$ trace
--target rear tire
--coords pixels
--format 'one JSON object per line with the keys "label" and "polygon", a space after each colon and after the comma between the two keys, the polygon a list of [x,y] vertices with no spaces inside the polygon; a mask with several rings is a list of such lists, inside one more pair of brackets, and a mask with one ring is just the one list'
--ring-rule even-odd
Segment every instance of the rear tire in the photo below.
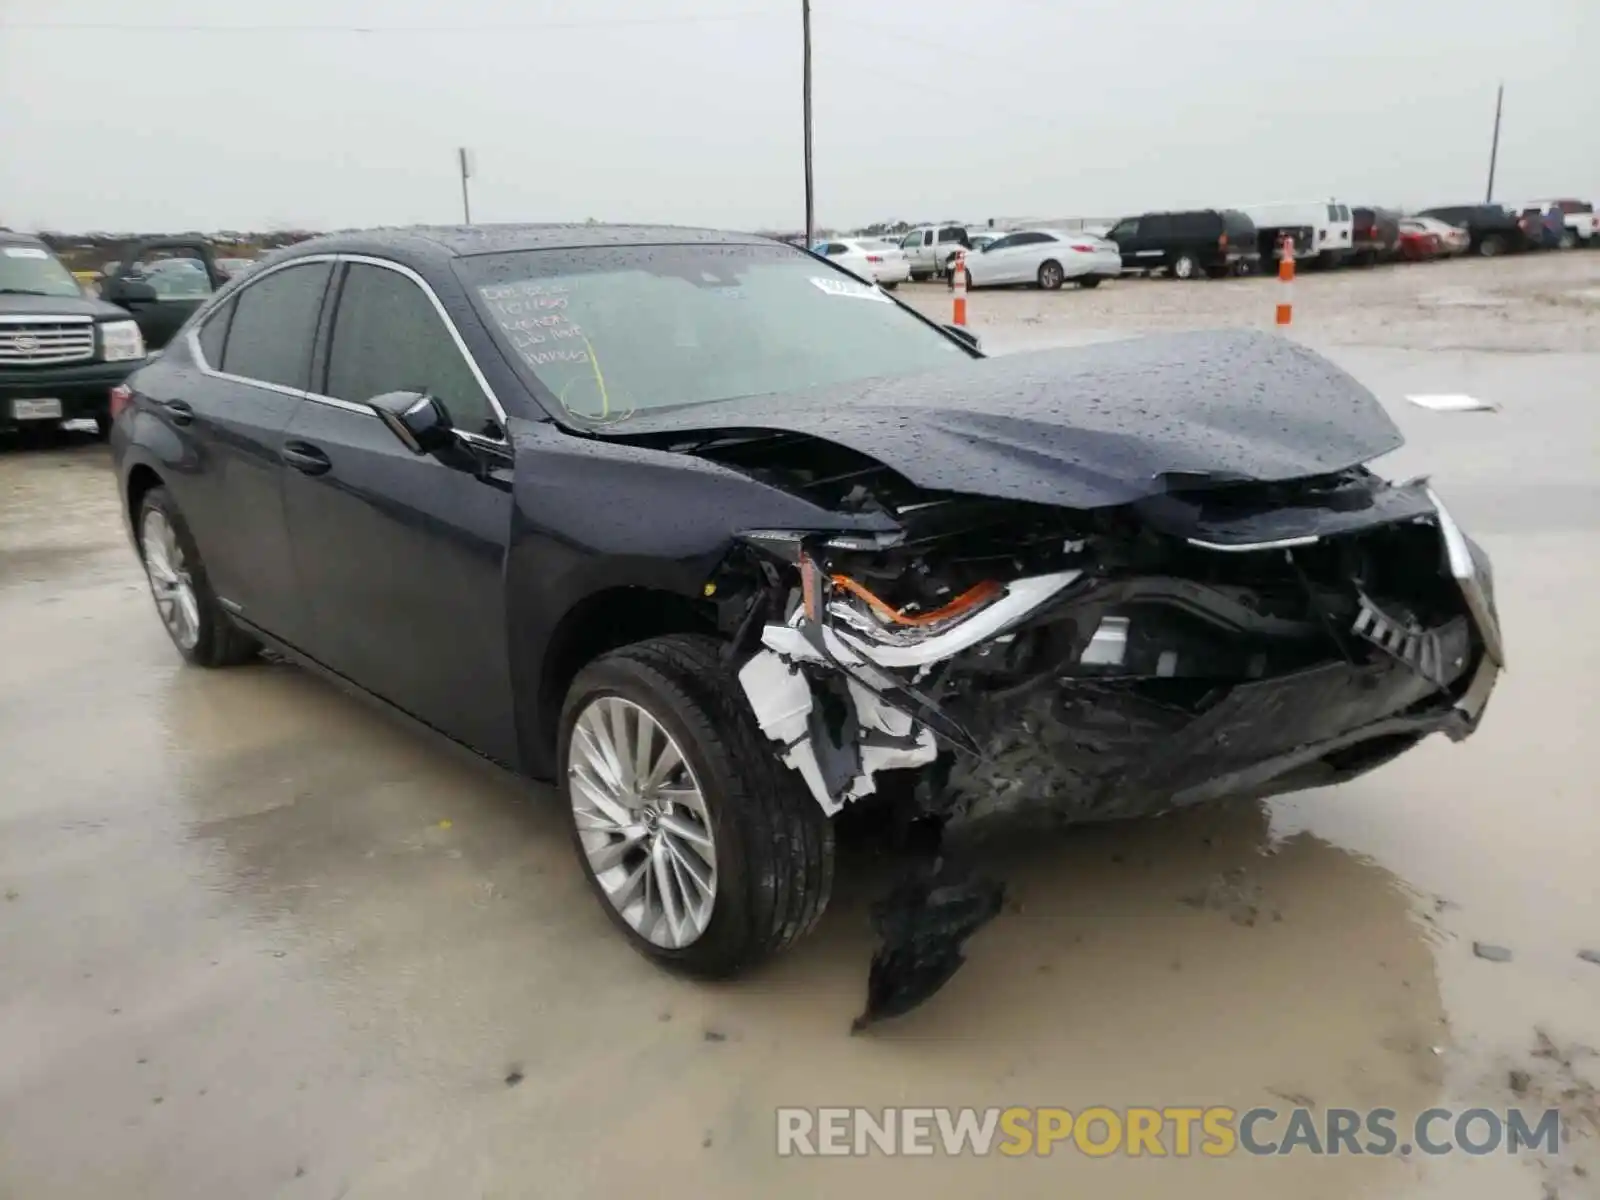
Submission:
{"label": "rear tire", "polygon": [[1506,248],[1505,240],[1499,235],[1488,235],[1479,243],[1478,254],[1483,257],[1494,257],[1500,255]]}
{"label": "rear tire", "polygon": [[[663,965],[703,977],[728,977],[781,950],[815,925],[826,907],[832,883],[834,828],[797,775],[782,764],[758,726],[736,679],[721,662],[719,640],[699,635],[672,635],[627,646],[593,661],[578,674],[567,695],[559,728],[559,788],[569,816],[572,839],[586,877],[603,909],[636,949]],[[586,779],[583,763],[573,764],[580,717],[605,698],[617,698],[647,714],[676,744],[700,800],[710,838],[714,886],[709,916],[686,944],[664,945],[641,932],[618,907],[596,875],[574,805],[574,781]],[[630,811],[655,830],[648,787]],[[648,851],[637,852],[644,874],[654,879]],[[579,790],[580,804],[593,792],[592,784]],[[593,840],[596,826],[586,818],[585,831]],[[614,869],[607,874],[618,891]]]}
{"label": "rear tire", "polygon": [[896,281],[888,282],[884,282],[879,285],[883,290],[890,291],[894,291],[899,285],[900,281]]}
{"label": "rear tire", "polygon": [[1083,289],[1093,289],[1099,286],[1103,282],[1102,277],[1096,276],[1086,276],[1078,280],[1078,286]]}
{"label": "rear tire", "polygon": [[157,609],[170,639],[184,659],[193,665],[209,668],[237,665],[256,657],[261,646],[236,626],[211,589],[197,546],[182,514],[164,487],[156,486],[143,496],[135,523],[139,552]]}
{"label": "rear tire", "polygon": [[1065,280],[1064,271],[1060,264],[1054,260],[1047,260],[1038,267],[1037,280],[1038,287],[1044,290],[1057,290],[1061,288]]}
{"label": "rear tire", "polygon": [[1575,248],[1578,244],[1578,238],[1575,232],[1571,229],[1567,229],[1562,232],[1559,241],[1559,249],[1568,250]]}

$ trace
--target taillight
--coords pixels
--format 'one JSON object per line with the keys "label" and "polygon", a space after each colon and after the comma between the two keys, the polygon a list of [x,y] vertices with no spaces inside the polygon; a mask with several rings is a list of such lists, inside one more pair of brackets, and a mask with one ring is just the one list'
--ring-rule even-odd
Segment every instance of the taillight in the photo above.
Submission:
{"label": "taillight", "polygon": [[873,264],[881,264],[884,260],[882,256],[878,255],[869,254],[865,257],[867,262]]}
{"label": "taillight", "polygon": [[1091,245],[1078,243],[1074,243],[1069,247],[1076,252],[1087,253],[1093,253],[1096,248]]}
{"label": "taillight", "polygon": [[1228,235],[1224,232],[1219,236],[1218,243],[1219,249],[1226,250],[1228,243]]}
{"label": "taillight", "polygon": [[109,398],[109,410],[111,418],[115,419],[132,401],[133,391],[127,384],[119,384],[110,389]]}

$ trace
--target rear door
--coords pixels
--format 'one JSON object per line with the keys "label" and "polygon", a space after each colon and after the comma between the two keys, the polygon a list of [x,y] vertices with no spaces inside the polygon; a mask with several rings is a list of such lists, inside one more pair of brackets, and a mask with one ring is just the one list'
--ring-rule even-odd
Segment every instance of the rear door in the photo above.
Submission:
{"label": "rear door", "polygon": [[[348,260],[337,294],[320,382],[287,431],[285,501],[299,575],[313,610],[314,635],[309,650],[319,661],[433,727],[506,764],[515,761],[502,570],[511,526],[512,457],[501,412],[433,293],[418,275],[397,264],[365,258]],[[394,390],[427,392],[442,402],[458,432],[458,444],[440,455],[414,456],[378,419],[365,401]]]}
{"label": "rear door", "polygon": [[197,371],[155,375],[175,382],[170,393],[149,394],[184,450],[176,469],[167,472],[167,482],[196,538],[213,587],[226,607],[291,645],[299,646],[305,637],[307,612],[289,547],[283,500],[284,471],[281,455],[284,432],[302,403],[309,377],[314,337],[332,268],[332,258],[298,260],[263,273],[208,315],[188,346]]}

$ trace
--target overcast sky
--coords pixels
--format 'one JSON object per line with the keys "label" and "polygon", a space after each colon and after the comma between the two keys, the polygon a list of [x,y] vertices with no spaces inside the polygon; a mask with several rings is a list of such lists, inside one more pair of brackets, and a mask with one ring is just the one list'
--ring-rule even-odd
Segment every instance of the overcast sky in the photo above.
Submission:
{"label": "overcast sky", "polygon": [[[796,229],[803,223],[799,0],[176,0],[0,0],[0,223],[26,228],[134,230],[347,226],[460,220],[454,147],[474,148],[473,216],[480,221],[617,220]],[[816,182],[819,223],[855,224],[892,217],[1107,216],[1150,208],[1336,196],[1350,203],[1420,204],[1470,201],[1483,196],[1496,80],[1507,85],[1496,199],[1573,195],[1600,200],[1600,0],[1073,0],[814,0]]]}

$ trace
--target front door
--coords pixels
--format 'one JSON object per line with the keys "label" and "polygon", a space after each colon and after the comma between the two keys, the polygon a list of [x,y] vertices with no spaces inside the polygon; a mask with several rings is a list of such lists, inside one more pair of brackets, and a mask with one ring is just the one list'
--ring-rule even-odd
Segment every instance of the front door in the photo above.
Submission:
{"label": "front door", "polygon": [[[417,718],[503,763],[515,762],[503,570],[511,524],[511,454],[498,413],[421,280],[400,268],[359,261],[345,266],[325,364],[326,381],[297,413],[286,433],[285,503],[298,572],[313,612],[314,632],[308,650],[317,660]],[[395,390],[425,392],[440,400],[461,438],[448,454],[414,456],[364,403]]]}
{"label": "front door", "polygon": [[1139,267],[1139,236],[1141,221],[1137,218],[1127,218],[1117,223],[1108,233],[1107,238],[1118,246],[1121,257],[1122,265],[1126,270]]}
{"label": "front door", "polygon": [[148,349],[162,349],[190,316],[225,282],[207,243],[194,239],[149,239],[128,247],[114,274],[101,282],[101,298],[127,309],[138,325]]}

